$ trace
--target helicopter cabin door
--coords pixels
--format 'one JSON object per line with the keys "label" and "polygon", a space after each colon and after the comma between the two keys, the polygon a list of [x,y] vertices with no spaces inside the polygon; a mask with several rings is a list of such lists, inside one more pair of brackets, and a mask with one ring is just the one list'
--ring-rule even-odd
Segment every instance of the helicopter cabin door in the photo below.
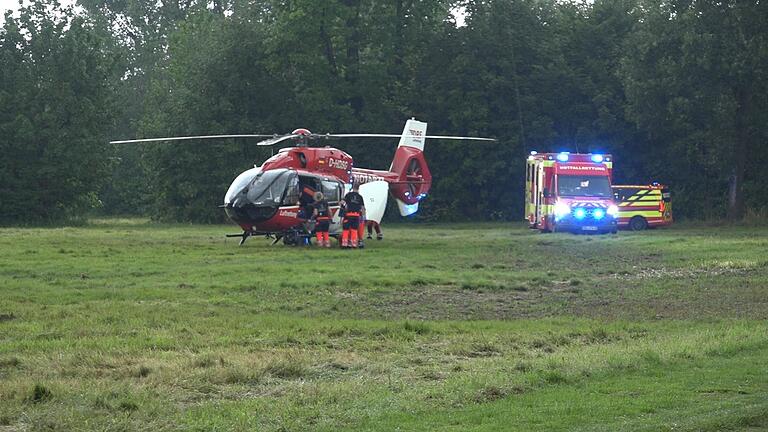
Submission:
{"label": "helicopter cabin door", "polygon": [[338,181],[326,179],[322,179],[320,183],[322,191],[326,200],[328,203],[331,210],[332,216],[329,232],[333,234],[337,234],[341,232],[342,221],[338,211],[342,197],[342,185]]}

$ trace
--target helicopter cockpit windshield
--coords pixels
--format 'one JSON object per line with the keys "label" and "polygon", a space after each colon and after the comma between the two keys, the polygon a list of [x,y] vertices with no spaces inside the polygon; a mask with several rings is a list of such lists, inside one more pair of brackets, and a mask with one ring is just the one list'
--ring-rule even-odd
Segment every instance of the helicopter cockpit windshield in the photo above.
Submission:
{"label": "helicopter cockpit windshield", "polygon": [[231,204],[235,200],[236,196],[244,190],[248,184],[252,182],[255,177],[261,173],[261,167],[255,167],[244,172],[239,175],[233,182],[230,186],[225,196],[224,203],[227,204]]}
{"label": "helicopter cockpit windshield", "polygon": [[258,207],[265,206],[275,207],[280,205],[281,203],[291,205],[295,204],[298,199],[298,176],[296,172],[292,170],[282,169],[276,169],[263,172],[257,175],[248,186],[246,194],[249,203]]}

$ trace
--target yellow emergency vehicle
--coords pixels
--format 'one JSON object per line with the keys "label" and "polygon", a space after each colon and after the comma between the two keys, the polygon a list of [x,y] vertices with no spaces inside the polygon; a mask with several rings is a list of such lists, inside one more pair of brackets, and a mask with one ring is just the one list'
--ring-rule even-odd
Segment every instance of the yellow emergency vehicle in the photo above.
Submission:
{"label": "yellow emergency vehicle", "polygon": [[612,185],[614,199],[619,209],[618,218],[618,227],[639,231],[651,227],[663,226],[671,224],[673,220],[671,202],[671,195],[668,187],[657,183],[647,185]]}

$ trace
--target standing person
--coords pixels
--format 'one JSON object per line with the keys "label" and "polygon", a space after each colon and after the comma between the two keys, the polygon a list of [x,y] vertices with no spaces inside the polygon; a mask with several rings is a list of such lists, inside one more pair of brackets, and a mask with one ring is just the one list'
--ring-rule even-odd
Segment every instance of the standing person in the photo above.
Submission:
{"label": "standing person", "polygon": [[376,232],[376,238],[377,240],[381,240],[383,239],[383,235],[380,226],[381,225],[377,222],[372,220],[368,220],[366,221],[367,231],[368,235],[367,236],[368,239],[372,239],[372,231],[375,230]]}
{"label": "standing person", "polygon": [[352,191],[345,195],[341,203],[345,211],[344,215],[341,248],[358,248],[358,236],[361,218],[364,217],[365,210],[363,197],[359,193],[359,185],[354,182]]}
{"label": "standing person", "polygon": [[312,230],[311,219],[313,219],[313,208],[312,206],[314,199],[315,190],[310,186],[306,184],[300,184],[301,190],[299,197],[298,204],[299,208],[297,213],[298,219],[302,220],[300,227],[302,231],[301,244],[306,245],[311,245],[311,232]]}
{"label": "standing person", "polygon": [[313,209],[313,218],[316,220],[315,229],[316,238],[318,246],[323,247],[330,247],[329,233],[330,217],[330,211],[328,203],[324,198],[323,193],[319,191],[314,194],[314,201],[312,205]]}
{"label": "standing person", "polygon": [[364,211],[364,213],[360,216],[358,234],[358,248],[364,248],[364,237],[365,229],[367,221],[367,216]]}

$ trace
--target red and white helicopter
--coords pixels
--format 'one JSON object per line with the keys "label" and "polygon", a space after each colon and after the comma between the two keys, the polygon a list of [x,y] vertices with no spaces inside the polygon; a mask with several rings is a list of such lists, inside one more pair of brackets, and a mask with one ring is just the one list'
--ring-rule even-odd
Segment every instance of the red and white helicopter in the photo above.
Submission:
{"label": "red and white helicopter", "polygon": [[[352,187],[353,183],[360,185],[359,193],[365,198],[366,219],[380,222],[386,208],[388,193],[393,194],[402,217],[414,214],[430,189],[432,178],[423,154],[425,139],[437,139],[495,141],[490,138],[450,136],[430,136],[426,134],[427,124],[410,118],[406,123],[402,134],[315,134],[306,129],[297,129],[286,135],[212,135],[111,141],[115,144],[202,139],[271,137],[256,144],[262,146],[274,145],[287,141],[296,141],[296,146],[283,148],[260,166],[256,166],[238,175],[225,194],[223,207],[228,217],[243,229],[243,233],[228,237],[241,237],[241,246],[249,236],[262,235],[275,238],[275,242],[282,239],[285,244],[299,244],[307,234],[300,210],[301,195],[310,196],[316,191],[322,191],[330,205],[332,216],[330,234],[337,237],[343,229],[339,209],[341,199]],[[389,170],[375,170],[354,167],[352,156],[333,147],[310,147],[309,143],[318,139],[341,139],[346,138],[401,138]]]}

